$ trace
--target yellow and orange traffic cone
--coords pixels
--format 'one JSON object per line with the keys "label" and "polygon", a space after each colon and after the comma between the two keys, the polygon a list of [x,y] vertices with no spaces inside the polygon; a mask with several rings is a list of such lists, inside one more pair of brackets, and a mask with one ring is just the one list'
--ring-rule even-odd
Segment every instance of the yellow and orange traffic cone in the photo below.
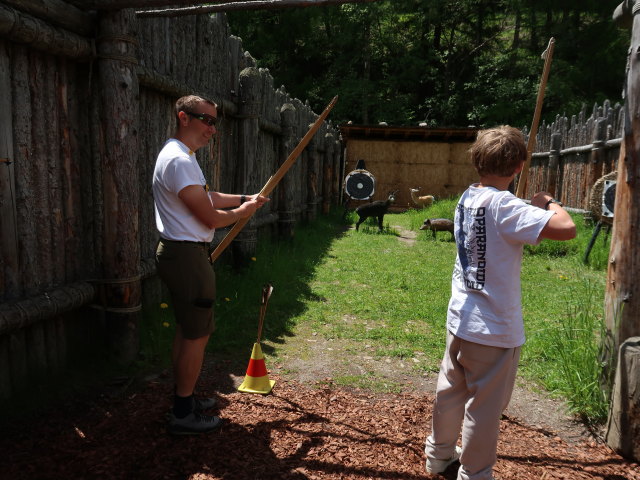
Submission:
{"label": "yellow and orange traffic cone", "polygon": [[239,392],[266,394],[270,393],[275,383],[275,381],[269,379],[263,354],[261,350],[260,343],[254,343],[252,353],[244,380],[238,388]]}
{"label": "yellow and orange traffic cone", "polygon": [[242,383],[238,388],[238,391],[246,393],[253,393],[266,394],[270,393],[275,383],[275,381],[269,379],[263,354],[260,345],[261,334],[268,301],[273,289],[271,285],[268,284],[263,287],[257,340],[254,344],[251,356],[245,377]]}

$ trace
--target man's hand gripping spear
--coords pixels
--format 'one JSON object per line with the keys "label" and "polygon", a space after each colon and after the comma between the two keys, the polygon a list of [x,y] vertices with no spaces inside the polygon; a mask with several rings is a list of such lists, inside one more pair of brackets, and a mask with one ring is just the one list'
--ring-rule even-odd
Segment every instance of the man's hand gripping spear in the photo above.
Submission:
{"label": "man's hand gripping spear", "polygon": [[[290,154],[286,160],[280,167],[275,174],[271,176],[260,192],[259,196],[268,196],[290,168],[294,163],[320,127],[339,98],[335,96],[298,144]],[[215,261],[242,229],[250,219],[252,215],[237,221],[229,232],[211,254],[210,258],[211,264]]]}

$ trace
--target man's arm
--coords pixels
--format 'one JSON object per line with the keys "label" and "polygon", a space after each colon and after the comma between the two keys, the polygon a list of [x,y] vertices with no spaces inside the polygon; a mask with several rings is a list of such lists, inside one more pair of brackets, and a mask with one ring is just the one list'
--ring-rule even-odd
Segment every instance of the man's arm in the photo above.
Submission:
{"label": "man's arm", "polygon": [[264,197],[257,194],[247,195],[229,194],[218,192],[208,192],[214,206],[217,208],[225,208],[238,206],[245,202],[252,201],[256,201],[259,209],[266,202],[270,201],[269,197]]}
{"label": "man's arm", "polygon": [[[233,194],[229,194],[218,192],[213,191],[208,193],[214,205],[218,208],[223,208],[236,207],[242,204],[241,199],[241,195]],[[245,202],[248,198],[248,196],[245,196]]]}
{"label": "man's arm", "polygon": [[[214,208],[212,201],[208,194],[201,185],[191,185],[182,189],[178,195],[179,197],[198,220],[211,229],[224,227],[232,224],[243,218],[247,217],[254,213],[256,209],[264,203],[264,201],[260,202],[252,197],[247,197],[247,201],[236,208],[229,210],[225,210]],[[239,196],[229,195],[225,197],[238,197],[235,202],[235,206],[239,204]],[[224,203],[218,206],[224,207]]]}

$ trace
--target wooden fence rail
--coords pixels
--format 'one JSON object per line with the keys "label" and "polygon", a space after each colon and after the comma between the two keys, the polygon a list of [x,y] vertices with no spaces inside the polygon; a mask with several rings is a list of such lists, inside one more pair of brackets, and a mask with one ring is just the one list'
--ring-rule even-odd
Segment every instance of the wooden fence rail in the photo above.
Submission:
{"label": "wooden fence rail", "polygon": [[[153,259],[157,239],[151,191],[151,178],[156,155],[175,127],[173,106],[177,97],[195,92],[219,104],[220,128],[213,141],[196,156],[211,187],[229,193],[256,193],[318,117],[304,102],[290,97],[283,87],[274,88],[271,75],[243,50],[241,40],[231,35],[224,15],[139,20],[132,9],[95,12],[60,0],[38,2],[9,0],[0,4],[0,89],[7,94],[0,96],[0,400],[10,398],[42,378],[58,375],[69,363],[104,354],[124,363],[136,357],[139,319],[144,308],[159,305],[161,290]],[[295,166],[290,170],[267,206],[257,213],[220,262],[245,260],[256,249],[259,228],[290,237],[297,221],[311,218],[337,201],[340,181],[337,177],[341,149],[336,147],[338,136],[330,121],[324,124]],[[215,243],[225,236],[226,228],[216,232]]]}

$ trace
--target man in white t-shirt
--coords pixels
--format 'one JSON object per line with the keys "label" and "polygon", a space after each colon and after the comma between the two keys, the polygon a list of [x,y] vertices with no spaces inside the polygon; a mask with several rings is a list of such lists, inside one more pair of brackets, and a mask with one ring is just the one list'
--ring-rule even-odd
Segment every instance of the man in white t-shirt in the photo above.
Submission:
{"label": "man in white t-shirt", "polygon": [[179,98],[175,106],[177,128],[174,137],[168,139],[157,157],[152,183],[156,223],[160,238],[156,253],[156,263],[159,275],[170,291],[177,324],[172,354],[175,387],[173,407],[169,415],[168,432],[175,434],[196,434],[214,430],[222,424],[220,417],[202,414],[215,406],[215,398],[195,398],[193,394],[202,367],[205,349],[210,335],[214,329],[213,305],[215,298],[215,274],[209,260],[209,247],[216,228],[225,227],[251,215],[270,199],[257,195],[235,195],[209,191],[204,175],[196,159],[195,152],[207,144],[216,131],[217,109],[215,103],[194,95]]}
{"label": "man in white t-shirt", "polygon": [[[470,151],[473,163],[480,177],[480,182],[472,185],[464,192],[457,205],[454,224],[457,253],[452,279],[452,291],[447,314],[447,343],[438,379],[432,421],[432,431],[426,441],[426,468],[428,473],[441,473],[451,464],[460,459],[457,480],[491,480],[496,457],[500,417],[509,402],[515,381],[521,346],[525,341],[521,306],[520,273],[524,244],[538,244],[542,239],[567,240],[575,238],[576,230],[572,218],[552,196],[545,192],[536,193],[528,205],[508,191],[508,187],[523,167],[527,154],[523,133],[507,125],[492,129],[480,131]],[[462,448],[456,445],[462,427]]]}

